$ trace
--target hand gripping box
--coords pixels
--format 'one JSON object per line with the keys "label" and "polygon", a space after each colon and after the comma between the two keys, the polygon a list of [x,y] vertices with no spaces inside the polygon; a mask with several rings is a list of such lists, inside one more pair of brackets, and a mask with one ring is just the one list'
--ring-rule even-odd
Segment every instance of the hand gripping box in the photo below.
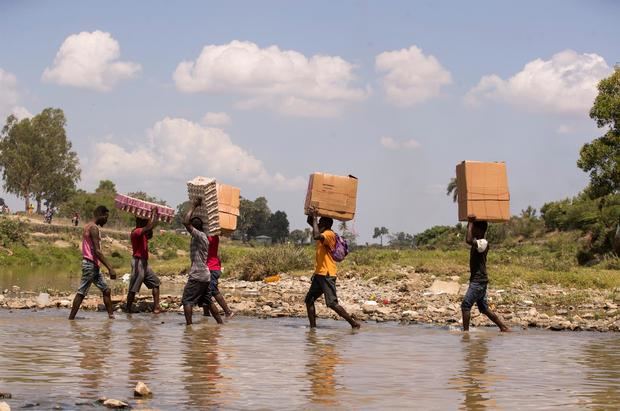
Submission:
{"label": "hand gripping box", "polygon": [[151,217],[153,207],[157,207],[160,221],[171,222],[174,217],[175,212],[172,208],[138,199],[122,194],[117,194],[115,197],[115,207],[119,209],[130,213],[138,217],[147,219]]}
{"label": "hand gripping box", "polygon": [[307,215],[310,207],[314,207],[320,216],[329,217],[342,221],[347,221],[351,220],[355,217],[358,180],[355,176],[339,176],[316,172],[310,175],[304,210]]}
{"label": "hand gripping box", "polygon": [[492,162],[464,161],[456,166],[458,198],[458,215],[460,221],[466,221],[469,215],[474,215],[476,219],[491,222],[501,222],[510,220],[510,198],[506,168],[505,162]]}

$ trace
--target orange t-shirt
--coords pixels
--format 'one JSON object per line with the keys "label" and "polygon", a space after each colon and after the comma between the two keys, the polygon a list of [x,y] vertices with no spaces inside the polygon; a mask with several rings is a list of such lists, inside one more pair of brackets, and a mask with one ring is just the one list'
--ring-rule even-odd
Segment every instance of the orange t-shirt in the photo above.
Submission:
{"label": "orange t-shirt", "polygon": [[335,249],[336,241],[336,237],[334,232],[330,230],[327,230],[322,233],[324,240],[317,240],[316,245],[316,259],[315,274],[335,276],[337,272],[336,264],[331,254],[331,250]]}

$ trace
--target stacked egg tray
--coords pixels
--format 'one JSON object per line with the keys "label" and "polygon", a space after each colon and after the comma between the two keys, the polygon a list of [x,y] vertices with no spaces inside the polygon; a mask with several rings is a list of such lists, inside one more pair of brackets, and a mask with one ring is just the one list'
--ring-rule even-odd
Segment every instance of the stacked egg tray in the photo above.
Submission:
{"label": "stacked egg tray", "polygon": [[122,194],[117,194],[115,198],[115,204],[116,208],[130,213],[138,217],[147,219],[151,217],[152,209],[156,206],[159,214],[158,221],[170,222],[174,219],[175,210],[169,207],[154,203],[138,199]]}
{"label": "stacked egg tray", "polygon": [[221,235],[221,229],[219,219],[219,206],[216,180],[212,178],[201,177],[197,177],[192,180],[187,182],[189,200],[193,202],[197,198],[202,198],[202,204],[194,211],[193,216],[199,217],[207,227],[209,235]]}

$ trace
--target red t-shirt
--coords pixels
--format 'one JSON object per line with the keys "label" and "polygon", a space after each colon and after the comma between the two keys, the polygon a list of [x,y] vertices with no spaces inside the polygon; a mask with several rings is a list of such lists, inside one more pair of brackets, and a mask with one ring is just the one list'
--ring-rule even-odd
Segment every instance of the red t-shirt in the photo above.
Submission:
{"label": "red t-shirt", "polygon": [[133,251],[133,256],[139,258],[148,259],[148,239],[146,233],[142,228],[136,228],[131,232],[130,237],[131,242]]}
{"label": "red t-shirt", "polygon": [[208,250],[207,265],[209,270],[216,271],[221,271],[221,262],[218,256],[219,236],[208,236],[209,243]]}

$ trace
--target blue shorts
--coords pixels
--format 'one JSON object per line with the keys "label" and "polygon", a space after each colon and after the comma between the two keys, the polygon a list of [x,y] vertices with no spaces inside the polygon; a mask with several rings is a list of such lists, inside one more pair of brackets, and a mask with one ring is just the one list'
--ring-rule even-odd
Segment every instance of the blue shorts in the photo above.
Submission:
{"label": "blue shorts", "polygon": [[461,307],[464,310],[471,310],[471,309],[475,303],[477,305],[480,312],[484,312],[488,311],[487,292],[487,284],[483,284],[474,282],[470,284],[462,302]]}
{"label": "blue shorts", "polygon": [[81,283],[77,293],[86,296],[91,285],[94,283],[97,288],[103,292],[109,288],[104,279],[100,271],[100,268],[91,261],[83,258],[82,265],[82,272]]}
{"label": "blue shorts", "polygon": [[211,272],[211,277],[210,286],[211,296],[215,296],[219,294],[220,293],[218,283],[219,283],[219,279],[221,275],[221,271],[219,270],[210,270]]}

